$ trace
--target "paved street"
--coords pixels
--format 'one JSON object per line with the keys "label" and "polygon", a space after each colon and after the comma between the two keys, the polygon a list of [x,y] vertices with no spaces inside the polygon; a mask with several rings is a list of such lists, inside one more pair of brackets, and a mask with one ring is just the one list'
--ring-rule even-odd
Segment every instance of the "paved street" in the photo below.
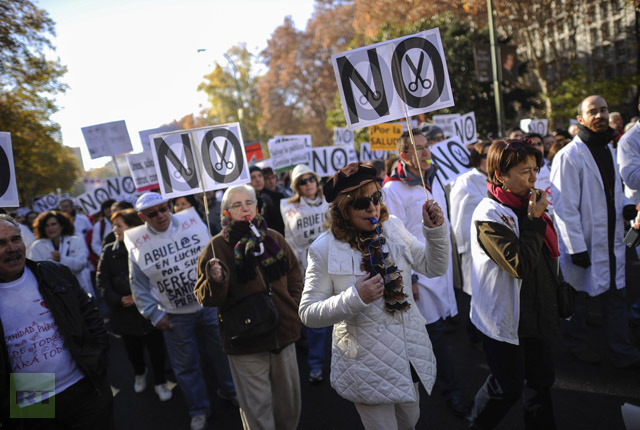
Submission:
{"label": "paved street", "polygon": [[[606,361],[599,365],[588,365],[576,361],[569,356],[558,338],[554,349],[556,364],[556,381],[553,391],[553,398],[558,427],[562,429],[625,430],[620,410],[622,403],[630,402],[640,406],[640,372],[616,370]],[[176,430],[189,428],[189,418],[187,409],[179,388],[175,386],[173,399],[162,404],[153,391],[151,377],[147,390],[140,395],[133,392],[133,374],[125,355],[121,339],[112,338],[110,377],[111,384],[119,390],[115,397],[115,412],[118,429],[126,430],[167,429]],[[359,418],[352,404],[340,398],[330,386],[327,378],[320,385],[311,385],[305,380],[308,370],[304,356],[299,352],[303,406],[300,428],[324,430],[333,429],[362,429]],[[470,400],[488,375],[488,369],[482,353],[469,347],[464,323],[468,312],[468,302],[460,305],[460,316],[454,332],[450,334],[452,352],[465,396]],[[453,430],[466,428],[464,421],[454,417],[448,410],[436,384],[432,397],[421,392],[421,416],[416,429],[434,429]],[[215,379],[211,376],[212,415],[209,421],[208,429],[242,429],[238,412],[229,402],[218,399],[215,395]],[[634,260],[629,263],[628,302],[640,297],[640,263]],[[517,404],[498,429],[510,430],[523,428],[521,406]],[[597,327],[591,327],[593,344],[605,355],[606,351],[602,330]]]}

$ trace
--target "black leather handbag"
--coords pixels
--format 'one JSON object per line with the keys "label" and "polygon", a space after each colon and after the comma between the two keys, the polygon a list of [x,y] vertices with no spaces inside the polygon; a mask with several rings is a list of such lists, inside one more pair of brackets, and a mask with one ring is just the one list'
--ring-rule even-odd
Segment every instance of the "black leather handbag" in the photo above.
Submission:
{"label": "black leather handbag", "polygon": [[265,279],[267,286],[267,290],[247,296],[231,307],[219,312],[218,318],[222,329],[229,338],[232,343],[236,343],[268,334],[276,330],[279,325],[281,320],[279,314],[272,297],[272,290],[269,282]]}

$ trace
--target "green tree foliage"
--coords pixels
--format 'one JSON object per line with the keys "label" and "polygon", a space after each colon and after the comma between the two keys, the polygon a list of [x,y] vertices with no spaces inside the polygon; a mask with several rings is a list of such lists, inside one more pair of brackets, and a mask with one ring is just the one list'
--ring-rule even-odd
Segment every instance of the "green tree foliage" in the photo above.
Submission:
{"label": "green tree foliage", "polygon": [[635,75],[619,77],[614,79],[601,79],[601,77],[589,73],[582,67],[578,65],[574,65],[573,69],[575,74],[562,80],[552,92],[549,97],[554,107],[554,115],[557,120],[565,120],[568,118],[575,118],[577,114],[577,105],[585,98],[593,94],[598,94],[605,98],[612,110],[618,110],[627,103],[627,90],[634,86],[640,85],[640,76]]}
{"label": "green tree foliage", "polygon": [[[213,71],[204,77],[205,81],[198,86],[198,91],[204,91],[208,96],[210,105],[202,112],[204,122],[208,124],[219,124],[240,121],[243,137],[246,142],[255,141],[264,141],[266,137],[258,125],[262,115],[262,109],[257,91],[259,78],[256,74],[256,65],[253,54],[248,51],[245,44],[234,45],[227,53],[234,65],[216,63]],[[234,77],[233,65],[236,69]]]}
{"label": "green tree foliage", "polygon": [[50,116],[57,111],[54,95],[66,91],[66,85],[59,80],[67,70],[58,60],[52,61],[45,56],[45,52],[54,50],[49,38],[55,35],[53,22],[45,11],[38,8],[29,0],[0,1],[0,130],[11,132],[17,181],[21,204],[28,205],[32,196],[51,192],[58,188],[68,191],[76,178],[79,167],[71,152],[60,143],[59,126],[50,120]]}

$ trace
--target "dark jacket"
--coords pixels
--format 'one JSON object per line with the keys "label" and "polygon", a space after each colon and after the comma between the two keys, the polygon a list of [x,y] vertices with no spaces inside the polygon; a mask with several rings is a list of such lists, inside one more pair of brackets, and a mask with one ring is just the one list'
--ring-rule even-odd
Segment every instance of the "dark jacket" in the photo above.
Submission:
{"label": "dark jacket", "polygon": [[[76,278],[68,268],[58,263],[47,261],[37,262],[27,259],[25,264],[34,274],[37,280],[39,291],[47,307],[50,311],[60,334],[79,368],[97,390],[102,380],[106,376],[109,341],[102,317],[95,305],[95,301],[80,287]],[[0,387],[3,387],[0,403],[0,424],[6,428],[21,428],[20,423],[16,420],[9,421],[9,398],[7,390],[10,386],[10,373],[11,365],[2,325],[0,320]]]}
{"label": "dark jacket", "polygon": [[[275,240],[286,255],[289,266],[287,274],[276,281],[271,282],[273,293],[273,299],[281,319],[279,327],[272,333],[240,346],[232,345],[222,326],[220,328],[224,352],[230,354],[249,354],[277,350],[281,349],[294,342],[300,337],[301,323],[298,313],[298,309],[301,297],[303,285],[302,273],[297,258],[281,234],[269,229],[267,234]],[[194,292],[199,302],[204,306],[217,306],[219,311],[231,307],[247,296],[266,290],[264,278],[260,273],[253,279],[243,284],[238,282],[234,261],[234,247],[225,241],[221,234],[217,234],[212,240],[216,257],[221,260],[224,276],[224,280],[218,284],[209,278],[206,269],[207,262],[212,258],[211,242],[207,245],[198,262],[198,277]]]}
{"label": "dark jacket", "polygon": [[283,221],[280,209],[280,200],[284,198],[284,195],[276,191],[272,191],[264,187],[260,193],[261,206],[259,203],[259,209],[269,228],[273,229],[283,235],[284,235],[284,221]]}
{"label": "dark jacket", "polygon": [[110,310],[110,328],[113,332],[126,335],[141,336],[148,333],[154,329],[153,325],[139,313],[138,309],[135,305],[124,307],[121,301],[122,297],[131,295],[129,280],[128,253],[124,243],[117,240],[104,246],[98,265],[96,276],[96,287]]}
{"label": "dark jacket", "polygon": [[[559,286],[559,279],[556,273],[557,262],[553,259],[544,243],[546,224],[541,218],[529,219],[526,206],[523,211],[512,208],[518,217],[520,236],[516,236],[512,230],[502,224],[490,222],[477,222],[478,242],[497,265],[512,276],[516,278],[522,279],[520,294],[520,315],[518,329],[518,337],[528,337],[547,338],[558,333],[559,321],[557,303],[557,290]],[[496,259],[492,255],[507,256],[513,256],[513,259]],[[489,198],[496,200],[493,196],[489,194]]]}

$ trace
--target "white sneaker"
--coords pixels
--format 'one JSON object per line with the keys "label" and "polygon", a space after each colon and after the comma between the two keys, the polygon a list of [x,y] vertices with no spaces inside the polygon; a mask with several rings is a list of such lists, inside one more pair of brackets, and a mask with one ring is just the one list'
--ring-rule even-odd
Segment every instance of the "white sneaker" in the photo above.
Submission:
{"label": "white sneaker", "polygon": [[172,392],[168,387],[166,383],[162,384],[156,385],[155,384],[154,389],[160,400],[164,402],[170,400],[172,397]]}
{"label": "white sneaker", "polygon": [[193,416],[191,420],[191,430],[201,430],[205,429],[207,421],[207,415],[205,414],[200,414],[202,415]]}
{"label": "white sneaker", "polygon": [[146,389],[146,385],[147,369],[145,369],[145,373],[141,375],[135,375],[134,382],[134,390],[136,393],[140,393],[144,391]]}

